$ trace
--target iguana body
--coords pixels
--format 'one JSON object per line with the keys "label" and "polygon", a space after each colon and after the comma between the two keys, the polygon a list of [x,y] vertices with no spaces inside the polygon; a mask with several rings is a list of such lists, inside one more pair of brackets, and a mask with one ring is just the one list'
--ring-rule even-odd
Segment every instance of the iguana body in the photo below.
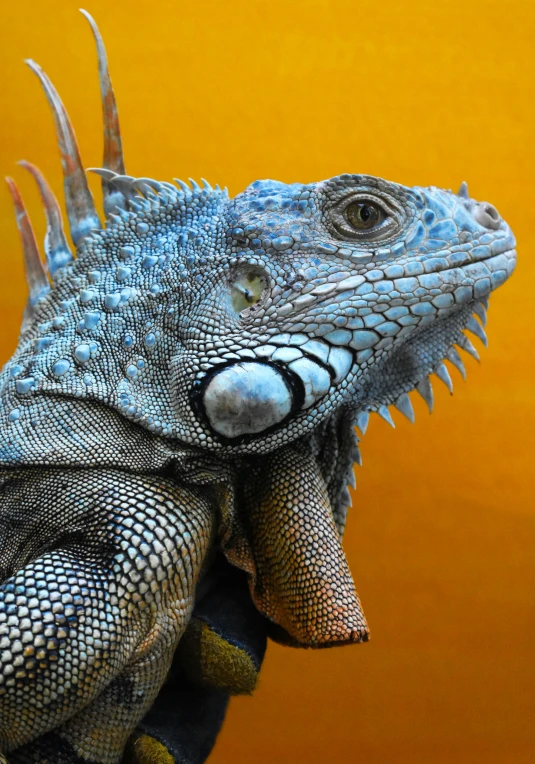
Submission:
{"label": "iguana body", "polygon": [[[163,719],[174,701],[167,684],[149,715],[188,623],[180,672],[193,665],[216,694],[205,702],[207,727],[216,730],[228,692],[251,690],[263,653],[263,631],[286,643],[318,647],[366,640],[369,634],[341,546],[353,462],[359,458],[354,422],[364,431],[369,411],[388,419],[391,403],[412,419],[409,392],[416,388],[432,408],[431,372],[451,387],[445,358],[464,371],[454,344],[475,353],[463,329],[485,336],[473,313],[484,319],[487,296],[513,272],[516,254],[513,234],[492,205],[471,200],[464,185],[458,195],[436,188],[408,188],[370,176],[346,175],[307,185],[257,181],[234,199],[208,185],[169,184],[125,175],[116,112],[102,42],[90,18],[97,39],[105,121],[104,200],[107,222],[103,229],[90,196],[67,114],[46,75],[34,64],[54,111],[64,166],[66,200],[76,260],[67,245],[54,198],[35,167],[49,221],[46,276],[20,196],[12,183],[31,293],[18,348],[0,375],[1,552],[0,639],[0,748],[11,762],[119,762],[129,738],[127,758],[140,762],[203,761],[210,744],[190,754],[158,732],[157,708]],[[248,577],[250,597],[264,618],[251,614],[238,582],[214,594],[229,572],[228,562]],[[224,598],[230,612],[244,613],[244,627],[226,621]],[[189,621],[195,601],[212,614]]]}

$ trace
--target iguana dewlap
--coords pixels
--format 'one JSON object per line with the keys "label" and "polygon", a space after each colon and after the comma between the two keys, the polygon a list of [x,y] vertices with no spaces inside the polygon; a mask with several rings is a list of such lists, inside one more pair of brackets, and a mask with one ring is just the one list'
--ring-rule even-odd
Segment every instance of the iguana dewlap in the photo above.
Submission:
{"label": "iguana dewlap", "polygon": [[[93,20],[87,14],[97,41],[105,142],[102,176],[105,221],[96,212],[67,113],[48,77],[32,62],[54,113],[63,166],[66,204],[73,248],[67,243],[57,201],[36,167],[24,163],[39,185],[48,224],[43,264],[19,190],[9,178],[23,244],[29,296],[17,349],[0,374],[0,711],[0,751],[11,763],[42,762],[109,764],[121,761],[151,762],[204,761],[222,717],[228,692],[251,691],[263,655],[266,623],[275,639],[314,648],[367,640],[368,630],[341,545],[354,462],[360,459],[354,425],[364,432],[370,411],[391,422],[391,404],[413,421],[409,392],[416,389],[432,410],[431,373],[452,389],[445,359],[465,374],[456,346],[477,356],[465,329],[483,339],[488,295],[507,280],[516,262],[514,235],[493,205],[472,200],[464,183],[457,194],[440,188],[407,187],[367,175],[347,174],[310,184],[257,181],[233,199],[217,187],[167,183],[125,174],[117,114],[103,44]],[[173,683],[177,676],[193,686],[173,718]],[[201,704],[208,720],[196,727],[187,714],[189,702]],[[226,586],[229,562],[236,570]],[[251,600],[264,618],[248,610]],[[251,597],[241,588],[246,576]]]}

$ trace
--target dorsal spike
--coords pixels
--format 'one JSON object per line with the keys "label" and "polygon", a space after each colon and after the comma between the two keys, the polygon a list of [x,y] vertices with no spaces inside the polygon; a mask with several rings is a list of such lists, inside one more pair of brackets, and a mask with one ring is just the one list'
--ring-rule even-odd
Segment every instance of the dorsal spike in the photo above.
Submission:
{"label": "dorsal spike", "polygon": [[458,189],[457,196],[458,196],[462,198],[469,199],[469,192],[467,182],[463,181],[460,186],[459,191]]}
{"label": "dorsal spike", "polygon": [[193,179],[192,178],[188,178],[194,193],[198,193],[201,192],[201,188],[197,182]]}
{"label": "dorsal spike", "polygon": [[428,407],[430,413],[432,413],[434,404],[434,398],[432,386],[430,381],[428,377],[426,377],[416,386],[416,390],[421,396],[424,400]]}
{"label": "dorsal spike", "polygon": [[143,188],[143,193],[145,197],[153,206],[157,205],[161,203],[164,204],[166,200],[166,195],[162,188],[161,193],[157,193],[149,187],[145,185]]}
{"label": "dorsal spike", "polygon": [[131,201],[141,193],[132,186],[135,180],[133,176],[116,174],[112,177],[108,177],[108,181],[110,188],[110,194],[114,195],[113,189],[115,189],[115,193],[120,194],[125,203],[116,205],[117,209],[109,210],[108,217],[112,212],[117,213],[118,209],[127,209]]}
{"label": "dorsal spike", "polygon": [[[95,40],[97,51],[99,78],[102,106],[104,138],[103,167],[121,175],[125,175],[125,167],[117,106],[108,67],[107,55],[103,40],[97,25],[92,16],[83,9],[79,9],[90,24]],[[102,177],[103,204],[106,215],[116,206],[124,208],[126,205],[126,201],[117,189],[111,188],[107,179]]]}
{"label": "dorsal spike", "polygon": [[407,393],[402,393],[393,405],[414,425],[415,419],[415,415],[413,407],[410,398]]}
{"label": "dorsal spike", "polygon": [[[121,208],[117,208],[115,217],[120,219],[127,220],[130,218],[131,214],[130,212]],[[112,214],[111,212],[110,215]]]}
{"label": "dorsal spike", "polygon": [[136,180],[135,176],[115,174],[111,179],[110,177],[110,182],[118,186],[123,185],[121,184],[126,184],[127,187],[131,189],[132,183]]}
{"label": "dorsal spike", "polygon": [[29,59],[25,62],[38,77],[42,85],[53,113],[61,157],[64,179],[65,199],[72,240],[76,248],[84,238],[91,230],[102,228],[99,220],[81,161],[74,131],[64,106],[56,90],[48,77],[37,63]]}
{"label": "dorsal spike", "polygon": [[104,179],[108,181],[112,180],[112,179],[118,175],[118,174],[106,168],[88,167],[85,172],[90,172],[98,175]]}
{"label": "dorsal spike", "polygon": [[446,357],[458,370],[461,374],[464,380],[466,380],[466,370],[463,363],[461,358],[457,350],[453,346],[447,351]]}
{"label": "dorsal spike", "polygon": [[132,181],[132,188],[137,191],[141,193],[145,194],[147,188],[152,189],[157,192],[159,192],[163,189],[161,183],[153,179],[145,177],[140,177]]}
{"label": "dorsal spike", "polygon": [[50,290],[49,284],[44,266],[40,256],[34,232],[25,206],[16,183],[10,176],[6,180],[15,208],[16,220],[22,243],[26,275],[29,291],[29,301],[32,306]]}
{"label": "dorsal spike", "polygon": [[201,178],[204,188],[207,192],[212,192],[213,190],[212,186],[211,185],[206,179],[202,178]]}
{"label": "dorsal spike", "polygon": [[181,190],[186,194],[191,193],[191,189],[186,182],[180,179],[174,177],[174,181]]}
{"label": "dorsal spike", "polygon": [[451,394],[453,394],[453,384],[448,370],[444,363],[440,362],[437,366],[434,371],[435,375],[445,384]]}
{"label": "dorsal spike", "polygon": [[168,182],[163,181],[159,181],[160,185],[165,189],[170,192],[176,197],[177,188],[172,184]]}
{"label": "dorsal spike", "polygon": [[44,247],[50,275],[53,279],[57,272],[74,259],[69,247],[64,231],[61,211],[57,200],[45,178],[38,168],[29,162],[23,160],[18,163],[31,173],[38,186],[45,211],[47,226],[44,243]]}

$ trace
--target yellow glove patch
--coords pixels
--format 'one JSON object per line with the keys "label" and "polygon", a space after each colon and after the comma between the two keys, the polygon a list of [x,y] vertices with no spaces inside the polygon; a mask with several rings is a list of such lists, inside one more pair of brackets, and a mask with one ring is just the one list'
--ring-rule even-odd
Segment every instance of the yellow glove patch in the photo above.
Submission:
{"label": "yellow glove patch", "polygon": [[130,741],[127,750],[124,760],[125,764],[175,764],[175,759],[160,742],[148,735],[142,733],[142,735]]}
{"label": "yellow glove patch", "polygon": [[213,686],[234,695],[252,693],[255,688],[258,676],[258,671],[253,661],[246,651],[230,643],[214,631],[205,623],[193,617],[181,641],[181,653],[182,665],[192,680]]}

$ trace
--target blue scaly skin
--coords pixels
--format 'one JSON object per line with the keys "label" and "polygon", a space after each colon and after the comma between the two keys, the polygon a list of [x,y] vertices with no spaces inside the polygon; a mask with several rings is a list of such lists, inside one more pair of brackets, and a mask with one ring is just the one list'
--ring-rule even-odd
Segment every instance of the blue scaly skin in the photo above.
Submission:
{"label": "blue scaly skin", "polygon": [[[318,647],[367,640],[368,631],[341,546],[354,460],[360,459],[353,423],[364,432],[370,411],[392,422],[388,407],[393,405],[413,421],[409,392],[416,389],[432,409],[431,373],[452,389],[446,359],[465,374],[456,345],[475,355],[464,329],[482,339],[488,295],[511,275],[516,259],[514,235],[493,206],[470,199],[465,183],[457,194],[439,188],[409,188],[374,177],[348,174],[308,185],[258,180],[233,199],[208,184],[173,184],[125,175],[116,116],[103,45],[91,18],[97,41],[107,138],[103,181],[106,222],[101,228],[81,167],[72,130],[51,83],[33,62],[57,119],[75,260],[67,246],[51,193],[35,167],[26,165],[39,182],[48,219],[47,274],[42,266],[22,202],[12,183],[31,291],[18,348],[0,375],[0,461],[3,580],[0,596],[0,750],[11,753],[9,761],[119,762],[130,734],[157,698],[177,646],[190,621],[198,582],[207,581],[217,553],[247,574],[251,599],[270,624],[272,636],[284,642]],[[130,742],[131,761],[179,761],[179,753],[160,739],[139,735]],[[227,692],[244,691],[235,675],[223,684]],[[251,668],[244,648],[242,679]],[[126,687],[136,701],[122,702]],[[216,633],[219,648],[231,642]],[[73,605],[72,586],[81,590]]]}

